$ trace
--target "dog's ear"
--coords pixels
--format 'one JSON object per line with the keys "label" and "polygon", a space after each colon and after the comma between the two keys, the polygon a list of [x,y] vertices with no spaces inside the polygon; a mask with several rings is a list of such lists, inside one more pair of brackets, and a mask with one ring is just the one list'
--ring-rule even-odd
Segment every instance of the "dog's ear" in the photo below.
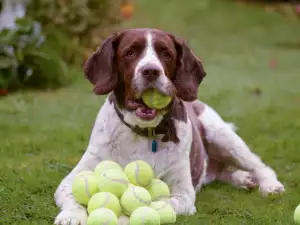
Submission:
{"label": "dog's ear", "polygon": [[184,40],[180,38],[172,36],[178,55],[177,60],[177,67],[176,74],[174,77],[173,82],[176,88],[178,97],[185,101],[192,101],[197,99],[198,93],[198,88],[203,78],[205,77],[206,73],[204,70],[203,66],[199,59],[197,58]]}
{"label": "dog's ear", "polygon": [[115,56],[118,44],[120,38],[120,34],[116,33],[106,39],[93,55],[90,56],[84,66],[84,73],[86,77],[94,86],[94,92],[99,95],[103,95],[107,94],[116,88],[118,84],[119,80],[118,74],[115,63]]}

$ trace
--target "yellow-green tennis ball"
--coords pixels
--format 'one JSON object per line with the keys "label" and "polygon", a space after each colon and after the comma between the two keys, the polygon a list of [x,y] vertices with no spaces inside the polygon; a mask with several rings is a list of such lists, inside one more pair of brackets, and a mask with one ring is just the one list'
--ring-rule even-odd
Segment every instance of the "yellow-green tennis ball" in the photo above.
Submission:
{"label": "yellow-green tennis ball", "polygon": [[98,208],[107,208],[113,211],[118,217],[120,216],[122,211],[119,200],[116,196],[108,192],[99,192],[92,196],[88,203],[88,207],[87,209],[89,214],[93,211]]}
{"label": "yellow-green tennis ball", "polygon": [[158,89],[150,88],[152,89],[147,89],[144,93],[143,92],[142,99],[146,105],[150,108],[158,109],[162,109],[169,105],[172,100],[172,97],[170,96],[164,95],[157,90]]}
{"label": "yellow-green tennis ball", "polygon": [[98,187],[99,181],[96,176],[94,176],[93,172],[92,174],[86,173],[82,173],[79,175],[75,176],[72,186],[72,193],[78,203],[85,205],[87,205],[89,200],[93,195],[99,191],[99,185]]}
{"label": "yellow-green tennis ball", "polygon": [[130,163],[125,167],[124,171],[128,178],[130,183],[134,184],[135,185],[145,187],[149,185],[153,178],[153,171],[150,165],[145,162],[141,160],[137,160]]}
{"label": "yellow-green tennis ball", "polygon": [[170,191],[168,185],[166,183],[159,179],[153,179],[150,184],[147,188],[152,198],[152,201],[156,201],[166,199],[170,197]]}
{"label": "yellow-green tennis ball", "polygon": [[87,225],[117,225],[118,223],[118,219],[114,212],[112,210],[105,208],[101,208],[94,210],[88,217],[87,221]]}
{"label": "yellow-green tennis ball", "polygon": [[109,160],[106,160],[101,162],[96,166],[95,170],[94,170],[97,175],[99,175],[104,171],[110,169],[115,169],[123,171],[122,167],[117,163],[113,161]]}
{"label": "yellow-green tennis ball", "polygon": [[101,192],[109,192],[115,195],[119,198],[124,192],[128,187],[129,183],[128,179],[126,175],[123,171],[114,169],[111,169],[103,171],[99,177],[99,188]]}
{"label": "yellow-green tennis ball", "polygon": [[140,207],[145,206],[149,206],[151,203],[151,197],[148,191],[144,188],[139,186],[135,186],[131,185],[123,194],[120,200],[121,205],[124,213],[129,216],[131,215],[134,210]]}
{"label": "yellow-green tennis ball", "polygon": [[150,207],[151,207],[157,211],[160,217],[161,224],[165,224],[174,223],[176,222],[176,213],[171,205],[166,203],[162,201],[155,201],[151,203]]}
{"label": "yellow-green tennis ball", "polygon": [[298,224],[300,224],[300,205],[298,205],[295,210],[294,215],[294,221]]}
{"label": "yellow-green tennis ball", "polygon": [[130,218],[130,225],[159,225],[161,224],[159,215],[157,211],[150,207],[140,207],[133,212]]}

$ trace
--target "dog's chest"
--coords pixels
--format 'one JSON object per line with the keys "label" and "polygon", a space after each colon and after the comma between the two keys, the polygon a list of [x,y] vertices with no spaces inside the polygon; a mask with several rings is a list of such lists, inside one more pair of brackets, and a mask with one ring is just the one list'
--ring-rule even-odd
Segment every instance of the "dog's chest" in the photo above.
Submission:
{"label": "dog's chest", "polygon": [[[189,156],[192,140],[192,130],[190,122],[186,123],[180,121],[176,121],[177,135],[179,139],[179,143],[169,142],[161,142],[162,136],[160,135],[155,138],[149,138],[141,136],[131,131],[131,129],[124,125],[115,114],[111,114],[107,121],[108,123],[106,127],[107,128],[105,134],[107,140],[106,143],[106,151],[101,151],[101,157],[115,161],[124,167],[130,162],[136,160],[143,160],[150,164],[154,170],[156,176],[159,177],[163,176],[166,171],[180,162],[186,161],[189,164]],[[157,144],[157,152],[152,152],[152,142],[155,140]]]}
{"label": "dog's chest", "polygon": [[[120,132],[118,136],[112,137],[110,144],[111,145],[110,158],[120,163],[123,167],[130,162],[136,160],[143,160],[149,163],[153,168],[157,177],[159,177],[163,175],[165,171],[180,160],[185,160],[189,161],[189,144],[184,145],[180,143],[180,142],[176,144],[172,142],[160,142],[161,136],[157,137],[155,141],[157,142],[157,151],[155,152],[152,151],[152,146],[153,138],[148,138],[142,137],[134,133],[126,127],[122,127],[121,130],[126,129],[126,132]],[[184,142],[184,140],[181,141]]]}

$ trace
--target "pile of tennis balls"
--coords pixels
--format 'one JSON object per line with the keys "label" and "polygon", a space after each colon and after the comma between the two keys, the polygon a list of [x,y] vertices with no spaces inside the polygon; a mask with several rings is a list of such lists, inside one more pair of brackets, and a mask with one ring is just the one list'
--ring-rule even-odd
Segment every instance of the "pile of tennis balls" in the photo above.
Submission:
{"label": "pile of tennis balls", "polygon": [[87,225],[117,225],[118,219],[121,215],[126,215],[130,217],[129,221],[131,225],[151,225],[170,224],[176,222],[176,214],[172,206],[163,201],[170,197],[170,190],[166,183],[158,179],[154,179],[153,171],[150,165],[141,160],[134,161],[128,164],[124,169],[117,163],[113,161],[107,160],[98,164],[94,171],[81,171],[74,179],[72,187],[72,193],[78,203],[87,207],[88,216]]}

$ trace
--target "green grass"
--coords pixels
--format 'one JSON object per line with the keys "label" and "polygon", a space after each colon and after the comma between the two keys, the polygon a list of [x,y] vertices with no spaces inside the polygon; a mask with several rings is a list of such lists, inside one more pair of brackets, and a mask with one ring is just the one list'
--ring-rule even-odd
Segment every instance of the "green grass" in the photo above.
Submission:
{"label": "green grass", "polygon": [[[300,21],[292,21],[273,13],[266,13],[261,9],[250,6],[243,6],[223,1],[175,0],[140,0],[134,19],[123,26],[128,27],[151,27],[164,29],[186,38],[197,55],[202,58],[208,75],[199,90],[199,97],[212,106],[227,120],[235,122],[240,129],[238,133],[244,138],[253,150],[261,156],[263,160],[277,171],[279,178],[284,184],[287,190],[283,197],[263,199],[256,190],[252,192],[238,190],[231,186],[217,183],[205,187],[197,196],[197,214],[189,217],[180,217],[177,224],[198,225],[286,225],[293,224],[292,217],[294,208],[300,203],[300,156],[299,152],[300,140],[300,50],[289,46],[299,46],[300,38]],[[90,133],[96,114],[104,99],[93,95],[92,88],[82,75],[78,74],[81,78],[72,86],[52,92],[36,92],[16,93],[0,100],[0,224],[52,224],[58,212],[53,199],[53,193],[61,180],[79,160],[88,143]],[[277,58],[278,64],[275,69],[270,68],[269,63],[270,58]],[[255,94],[258,88],[261,94]]]}

